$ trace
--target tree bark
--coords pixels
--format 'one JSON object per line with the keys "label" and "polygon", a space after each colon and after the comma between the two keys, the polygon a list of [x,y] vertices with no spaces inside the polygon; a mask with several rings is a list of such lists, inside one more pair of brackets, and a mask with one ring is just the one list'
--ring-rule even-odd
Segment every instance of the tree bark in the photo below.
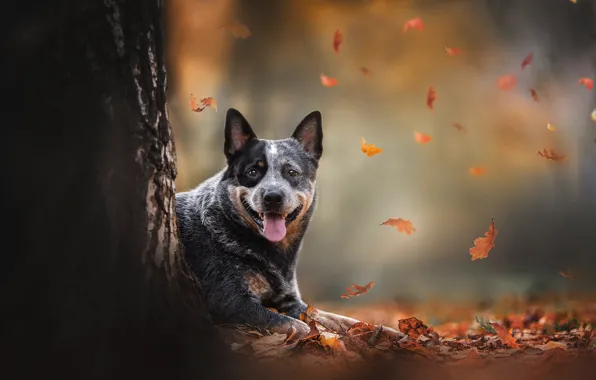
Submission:
{"label": "tree bark", "polygon": [[1,64],[10,101],[3,103],[5,149],[1,153],[6,169],[3,182],[3,212],[11,219],[4,233],[3,261],[0,267],[0,298],[3,304],[0,345],[6,358],[0,372],[6,379],[29,378],[42,373],[44,378],[127,379],[201,378],[228,377],[228,367],[217,367],[217,360],[225,359],[201,301],[197,286],[182,258],[178,243],[174,207],[175,150],[166,107],[167,74],[165,66],[161,0],[79,0],[75,2],[61,1],[14,2],[3,14],[3,50],[7,56]]}

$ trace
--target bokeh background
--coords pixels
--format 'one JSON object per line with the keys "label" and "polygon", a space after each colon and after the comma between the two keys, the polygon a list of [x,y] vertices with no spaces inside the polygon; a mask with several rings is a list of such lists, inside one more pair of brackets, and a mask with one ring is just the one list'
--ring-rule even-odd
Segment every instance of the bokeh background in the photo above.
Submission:
{"label": "bokeh background", "polygon": [[[596,3],[589,0],[467,0],[172,0],[168,1],[169,107],[178,153],[177,191],[187,191],[225,166],[223,147],[224,110],[232,106],[243,113],[261,138],[287,138],[304,115],[315,109],[323,112],[324,150],[318,180],[319,205],[305,241],[299,265],[299,282],[306,301],[362,304],[392,300],[484,300],[503,296],[555,292],[593,292],[596,288],[596,124],[589,115],[596,106],[594,92],[576,83],[581,76],[596,79]],[[487,229],[492,217],[500,234],[487,259],[471,262],[468,250]],[[189,94],[217,99],[220,111],[191,112],[187,103]],[[411,220],[417,230],[411,237],[379,224],[392,216]],[[369,294],[347,301],[338,297],[352,282],[363,285],[370,281],[378,282]],[[246,24],[253,36],[238,40],[220,27],[233,22]],[[518,76],[518,86],[509,92],[497,89],[497,79],[506,73]],[[550,147],[569,157],[565,162],[546,161],[535,152]],[[368,158],[360,150],[360,137],[382,148],[384,153]],[[417,16],[425,22],[424,31],[401,32],[405,22]],[[426,90],[433,85],[438,95],[433,113],[425,107]],[[345,38],[338,55],[332,49],[333,33],[339,28]],[[323,88],[319,78],[321,73],[340,79],[339,86]],[[414,142],[413,131],[431,134],[433,141],[423,146]],[[484,166],[487,174],[475,178],[468,173],[469,166]],[[463,49],[463,53],[454,57],[444,52],[444,45]],[[568,268],[578,280],[568,281],[557,273]],[[534,62],[522,71],[521,61],[532,51]],[[536,88],[541,103],[533,102],[527,89]],[[469,133],[460,133],[451,126],[455,122],[465,125]],[[365,76],[358,69],[364,65],[373,75]],[[546,130],[547,121],[558,127],[556,132]]]}

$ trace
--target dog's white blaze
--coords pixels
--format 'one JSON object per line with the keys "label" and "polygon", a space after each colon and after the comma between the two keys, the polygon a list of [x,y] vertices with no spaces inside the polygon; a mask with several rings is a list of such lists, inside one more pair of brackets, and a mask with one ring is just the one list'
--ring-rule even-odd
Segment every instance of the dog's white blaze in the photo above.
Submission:
{"label": "dog's white blaze", "polygon": [[275,156],[278,152],[277,146],[276,146],[275,142],[271,141],[268,141],[267,145],[267,149],[268,155],[272,156],[271,157]]}

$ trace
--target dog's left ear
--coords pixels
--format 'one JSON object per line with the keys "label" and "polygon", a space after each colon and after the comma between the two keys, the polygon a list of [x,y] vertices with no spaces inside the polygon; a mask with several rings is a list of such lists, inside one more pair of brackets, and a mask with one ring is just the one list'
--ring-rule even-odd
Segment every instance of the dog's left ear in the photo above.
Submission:
{"label": "dog's left ear", "polygon": [[299,141],[305,150],[318,160],[322,155],[323,149],[322,142],[323,138],[321,113],[318,111],[313,111],[303,119],[295,130],[291,137]]}

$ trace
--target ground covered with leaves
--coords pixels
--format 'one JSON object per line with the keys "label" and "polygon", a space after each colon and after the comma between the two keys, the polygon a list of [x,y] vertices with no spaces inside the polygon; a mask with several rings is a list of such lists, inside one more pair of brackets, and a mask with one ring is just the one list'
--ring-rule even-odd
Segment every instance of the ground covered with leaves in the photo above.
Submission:
{"label": "ground covered with leaves", "polygon": [[[596,298],[561,302],[524,302],[509,299],[485,308],[474,306],[426,304],[417,306],[400,303],[341,309],[336,307],[333,311],[363,320],[344,331],[331,331],[316,321],[316,310],[312,305],[302,318],[311,328],[310,335],[301,338],[292,333],[286,335],[263,331],[247,326],[227,327],[221,331],[234,352],[255,362],[281,364],[287,371],[295,365],[303,375],[313,376],[321,371],[342,376],[356,376],[359,370],[364,371],[359,378],[367,378],[367,364],[376,363],[375,368],[382,368],[380,362],[395,363],[424,371],[438,371],[425,374],[431,377],[441,375],[463,378],[515,376],[543,378],[568,377],[574,369],[576,377],[591,373],[596,379],[596,335],[592,328],[596,323]],[[433,326],[425,321],[425,317],[437,322]]]}

